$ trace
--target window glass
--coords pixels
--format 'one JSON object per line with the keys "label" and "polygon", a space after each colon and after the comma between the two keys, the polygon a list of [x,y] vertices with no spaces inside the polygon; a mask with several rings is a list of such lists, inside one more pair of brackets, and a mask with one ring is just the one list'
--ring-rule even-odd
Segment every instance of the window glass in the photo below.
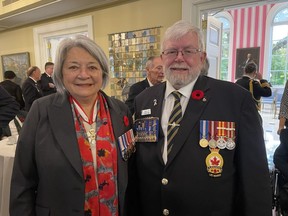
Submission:
{"label": "window glass", "polygon": [[271,56],[270,77],[270,81],[273,86],[283,86],[288,78],[288,66],[287,68],[288,62],[288,51],[287,47],[288,39],[288,8],[284,8],[275,15],[272,26],[272,45]]}

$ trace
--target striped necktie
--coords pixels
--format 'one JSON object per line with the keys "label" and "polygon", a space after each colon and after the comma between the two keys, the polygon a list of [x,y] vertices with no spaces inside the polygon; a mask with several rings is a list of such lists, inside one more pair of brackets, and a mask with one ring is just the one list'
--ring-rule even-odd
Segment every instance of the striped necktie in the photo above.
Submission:
{"label": "striped necktie", "polygon": [[174,106],[170,115],[168,123],[167,136],[167,156],[170,153],[173,146],[173,139],[177,133],[180,126],[180,122],[182,119],[182,109],[180,101],[181,96],[182,96],[180,92],[176,91],[172,92],[172,96],[173,95],[175,100],[174,102]]}

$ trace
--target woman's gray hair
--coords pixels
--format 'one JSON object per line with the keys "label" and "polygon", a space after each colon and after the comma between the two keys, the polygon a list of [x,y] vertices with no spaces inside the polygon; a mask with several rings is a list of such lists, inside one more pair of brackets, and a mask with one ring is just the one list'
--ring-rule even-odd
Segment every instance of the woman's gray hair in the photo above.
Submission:
{"label": "woman's gray hair", "polygon": [[101,47],[94,42],[94,41],[87,37],[83,35],[78,35],[73,38],[67,38],[61,41],[57,49],[55,60],[53,76],[53,79],[58,92],[62,94],[63,94],[67,91],[63,83],[63,73],[62,71],[64,62],[67,57],[67,54],[71,48],[77,47],[82,48],[85,50],[98,61],[101,67],[103,74],[102,73],[103,78],[102,89],[106,86],[109,80],[109,66],[107,57]]}
{"label": "woman's gray hair", "polygon": [[[202,52],[204,48],[203,36],[202,31],[197,27],[193,26],[190,22],[182,20],[181,20],[175,23],[167,29],[164,35],[163,42],[162,40],[161,52],[163,52],[165,48],[165,43],[169,40],[177,40],[181,38],[190,32],[196,34],[198,37],[199,48]],[[194,47],[197,48],[198,48],[198,47]]]}

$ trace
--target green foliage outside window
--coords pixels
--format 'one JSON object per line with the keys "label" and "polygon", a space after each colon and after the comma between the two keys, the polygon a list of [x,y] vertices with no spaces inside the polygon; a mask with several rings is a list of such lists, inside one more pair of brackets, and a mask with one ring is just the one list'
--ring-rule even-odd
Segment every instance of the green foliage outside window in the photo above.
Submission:
{"label": "green foliage outside window", "polygon": [[275,16],[273,23],[273,27],[272,48],[271,56],[270,77],[270,83],[274,86],[284,86],[288,77],[288,22],[288,8],[284,8],[284,9],[277,13]]}

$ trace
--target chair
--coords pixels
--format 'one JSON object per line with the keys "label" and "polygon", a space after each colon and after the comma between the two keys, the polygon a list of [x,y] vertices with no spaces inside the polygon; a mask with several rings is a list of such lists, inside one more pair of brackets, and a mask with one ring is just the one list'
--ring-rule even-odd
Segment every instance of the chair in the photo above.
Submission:
{"label": "chair", "polygon": [[265,108],[265,104],[269,104],[270,106],[271,112],[275,110],[275,104],[276,98],[275,98],[277,94],[278,89],[274,89],[273,91],[272,89],[272,93],[271,96],[267,97],[262,97],[261,100],[262,110],[266,109]]}

